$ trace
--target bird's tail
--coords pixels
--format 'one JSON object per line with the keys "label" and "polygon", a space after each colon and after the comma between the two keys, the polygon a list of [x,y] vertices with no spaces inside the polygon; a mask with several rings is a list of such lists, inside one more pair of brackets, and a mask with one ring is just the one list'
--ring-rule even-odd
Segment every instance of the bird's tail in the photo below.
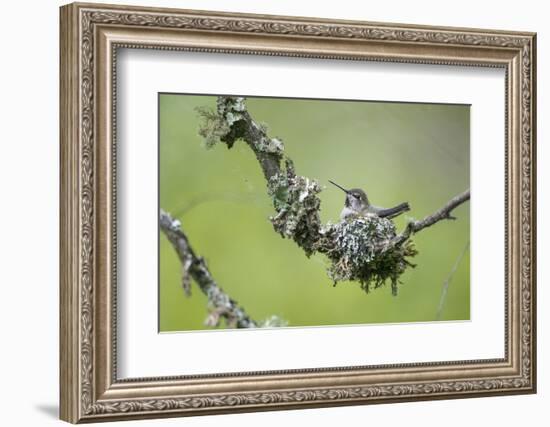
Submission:
{"label": "bird's tail", "polygon": [[383,209],[378,212],[377,213],[379,217],[387,218],[390,219],[395,217],[401,214],[402,213],[410,210],[410,206],[409,206],[408,202],[404,202],[395,207],[386,209]]}

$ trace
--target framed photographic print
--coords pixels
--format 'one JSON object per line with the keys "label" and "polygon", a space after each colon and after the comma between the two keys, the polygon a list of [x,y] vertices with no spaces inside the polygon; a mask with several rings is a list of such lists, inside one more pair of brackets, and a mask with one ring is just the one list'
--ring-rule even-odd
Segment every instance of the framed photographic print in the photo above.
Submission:
{"label": "framed photographic print", "polygon": [[514,32],[87,4],[73,4],[61,7],[61,350],[61,418],[72,423],[263,410],[529,393],[536,391],[535,278],[536,193],[535,172],[535,34]]}

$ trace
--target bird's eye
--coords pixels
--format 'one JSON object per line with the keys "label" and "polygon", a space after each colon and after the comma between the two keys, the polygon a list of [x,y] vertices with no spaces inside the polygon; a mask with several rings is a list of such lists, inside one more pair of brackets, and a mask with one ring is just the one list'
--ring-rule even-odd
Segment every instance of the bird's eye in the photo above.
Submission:
{"label": "bird's eye", "polygon": [[357,199],[361,198],[360,197],[359,194],[354,193],[353,196]]}

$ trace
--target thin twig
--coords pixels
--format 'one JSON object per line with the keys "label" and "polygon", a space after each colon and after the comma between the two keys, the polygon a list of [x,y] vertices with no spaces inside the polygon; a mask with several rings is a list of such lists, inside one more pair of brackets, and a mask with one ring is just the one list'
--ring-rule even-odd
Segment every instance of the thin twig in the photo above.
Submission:
{"label": "thin twig", "polygon": [[393,246],[399,245],[406,241],[412,234],[414,234],[423,229],[431,226],[442,220],[455,220],[456,218],[451,215],[452,211],[459,206],[470,199],[470,191],[469,189],[454,197],[445,205],[443,207],[432,214],[419,221],[415,221],[409,222],[405,230],[391,241],[390,245]]}
{"label": "thin twig", "polygon": [[468,249],[471,242],[468,241],[456,261],[452,269],[443,284],[439,304],[437,310],[436,316],[436,320],[440,320],[446,299],[450,283],[457,269]]}
{"label": "thin twig", "polygon": [[167,213],[161,210],[160,215],[160,227],[174,248],[181,262],[183,271],[183,283],[189,282],[188,276],[192,277],[199,287],[202,292],[207,296],[209,305],[211,310],[206,322],[208,326],[218,326],[220,318],[224,318],[228,326],[240,328],[253,328],[258,326],[258,323],[251,319],[242,307],[239,307],[237,303],[226,294],[216,282],[208,269],[205,261],[202,257],[198,257],[193,250],[185,233],[182,231],[180,222],[174,219]]}

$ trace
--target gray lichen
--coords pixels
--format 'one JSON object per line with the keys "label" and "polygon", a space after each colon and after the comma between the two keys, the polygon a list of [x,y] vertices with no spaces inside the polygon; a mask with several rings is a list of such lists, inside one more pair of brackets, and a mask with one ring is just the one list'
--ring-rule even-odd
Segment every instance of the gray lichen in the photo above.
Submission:
{"label": "gray lichen", "polygon": [[271,316],[263,320],[259,325],[259,327],[265,328],[269,328],[282,327],[288,326],[288,321],[287,321],[279,316],[275,315],[271,315]]}
{"label": "gray lichen", "polygon": [[283,141],[279,138],[270,138],[267,134],[267,127],[263,124],[258,124],[251,119],[246,109],[245,99],[241,97],[218,97],[216,111],[203,107],[197,108],[197,112],[203,119],[198,133],[204,138],[206,147],[211,149],[217,142],[224,142],[230,149],[238,139],[242,139],[253,145],[255,150],[262,153],[275,154],[282,157],[284,149]]}
{"label": "gray lichen", "polygon": [[224,120],[216,113],[210,109],[205,107],[200,107],[195,109],[202,119],[201,125],[198,131],[199,135],[204,138],[204,146],[208,149],[213,148],[223,137],[229,133],[230,127],[225,120]]}
{"label": "gray lichen", "polygon": [[329,275],[335,283],[342,281],[357,281],[366,292],[384,285],[389,279],[392,286],[392,293],[396,295],[399,278],[409,266],[413,266],[408,259],[415,256],[417,252],[411,241],[399,246],[389,246],[385,244],[396,236],[396,230],[393,221],[373,215],[344,220],[336,224],[329,224],[321,229],[322,238],[318,242],[319,250],[325,253],[331,261],[331,265],[328,270]]}
{"label": "gray lichen", "polygon": [[218,97],[217,104],[217,110],[215,111],[205,107],[201,107],[197,108],[197,112],[203,119],[198,133],[204,138],[206,148],[212,148],[217,142],[226,142],[230,149],[237,138],[242,137],[242,135],[236,135],[236,128],[235,124],[243,120],[246,109],[244,98],[240,97]]}
{"label": "gray lichen", "polygon": [[285,162],[286,169],[271,177],[268,183],[268,193],[271,197],[277,214],[269,217],[275,229],[282,237],[294,239],[304,250],[309,257],[314,251],[314,247],[319,237],[320,221],[319,214],[320,200],[316,195],[322,190],[318,182],[305,177],[295,175],[291,160]]}
{"label": "gray lichen", "polygon": [[276,137],[272,138],[263,137],[257,141],[256,144],[258,150],[265,153],[270,153],[282,155],[284,150],[284,146],[282,140]]}

